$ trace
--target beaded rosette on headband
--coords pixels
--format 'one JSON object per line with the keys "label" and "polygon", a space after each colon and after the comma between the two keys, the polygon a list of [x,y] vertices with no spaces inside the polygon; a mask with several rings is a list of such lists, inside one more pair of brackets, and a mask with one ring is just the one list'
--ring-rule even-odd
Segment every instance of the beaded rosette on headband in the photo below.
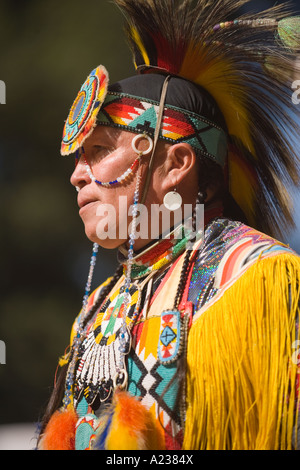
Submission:
{"label": "beaded rosette on headband", "polygon": [[82,86],[71,108],[63,130],[63,134],[61,146],[61,154],[64,155],[72,154],[81,147],[86,139],[93,131],[96,124],[97,115],[106,96],[108,87],[108,74],[105,68],[100,65],[91,72]]}

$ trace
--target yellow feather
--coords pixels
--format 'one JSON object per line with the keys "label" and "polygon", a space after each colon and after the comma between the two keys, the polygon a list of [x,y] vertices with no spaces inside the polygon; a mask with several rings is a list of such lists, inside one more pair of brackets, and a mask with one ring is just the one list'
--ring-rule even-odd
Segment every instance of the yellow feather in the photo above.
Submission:
{"label": "yellow feather", "polygon": [[[217,58],[212,56],[216,55],[209,52],[209,48],[204,45],[197,47],[191,45],[187,52],[179,74],[205,88],[216,101],[225,118],[228,129],[230,135],[238,137],[246,148],[253,154],[255,153],[249,130],[249,117],[245,105],[245,98],[242,86],[233,65],[226,59],[221,57],[221,53]],[[231,98],[234,94],[234,99]]]}
{"label": "yellow feather", "polygon": [[156,450],[164,448],[164,442],[161,430],[152,413],[135,398],[126,392],[117,392],[114,397],[114,404],[115,408],[110,429],[107,437],[105,446],[107,450]]}
{"label": "yellow feather", "polygon": [[140,51],[144,60],[145,64],[149,66],[150,64],[150,60],[147,53],[145,48],[143,44],[139,34],[136,28],[132,27],[131,30],[131,35],[133,39]]}

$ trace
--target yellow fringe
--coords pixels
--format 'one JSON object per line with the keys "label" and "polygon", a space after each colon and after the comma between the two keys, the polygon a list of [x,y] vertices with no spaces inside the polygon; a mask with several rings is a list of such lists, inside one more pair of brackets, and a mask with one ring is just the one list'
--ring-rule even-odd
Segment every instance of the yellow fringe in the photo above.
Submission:
{"label": "yellow fringe", "polygon": [[293,430],[299,414],[295,412],[297,365],[295,359],[296,322],[299,311],[300,289],[300,258],[295,255],[285,254],[261,260],[251,267],[214,303],[195,321],[190,330],[187,356],[188,370],[187,393],[187,410],[184,443],[184,449],[239,450],[290,450],[298,445],[293,440]]}

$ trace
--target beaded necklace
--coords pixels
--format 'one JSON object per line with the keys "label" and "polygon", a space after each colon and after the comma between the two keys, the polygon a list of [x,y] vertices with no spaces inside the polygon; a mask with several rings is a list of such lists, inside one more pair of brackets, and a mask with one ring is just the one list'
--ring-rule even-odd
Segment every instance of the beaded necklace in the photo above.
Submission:
{"label": "beaded necklace", "polygon": [[[108,400],[113,390],[117,388],[126,388],[128,377],[124,359],[131,349],[131,331],[136,321],[139,311],[142,289],[152,277],[173,261],[184,251],[188,237],[180,238],[174,236],[180,232],[181,226],[172,233],[174,238],[160,240],[136,256],[134,256],[134,222],[127,257],[127,261],[124,265],[125,278],[114,303],[120,305],[115,314],[118,318],[118,311],[122,311],[122,321],[121,326],[116,328],[110,335],[108,343],[104,341],[106,324],[112,320],[113,310],[110,316],[105,319],[107,308],[111,305],[109,299],[104,303],[100,311],[96,316],[93,325],[87,334],[86,328],[83,332],[84,315],[79,326],[76,339],[74,353],[74,366],[68,375],[69,380],[65,398],[69,398],[69,404],[71,400],[71,395],[73,390],[74,403],[76,407],[83,395],[91,406],[99,392],[100,402],[104,402]],[[112,377],[103,377],[107,360],[104,358],[109,358]],[[97,315],[101,319],[101,331],[96,328],[98,321]],[[138,187],[138,180],[135,195],[135,204],[138,200]],[[134,269],[137,265],[140,272],[140,276]],[[98,335],[99,339],[97,345],[94,337]],[[136,296],[136,302],[132,302],[133,296]],[[91,269],[94,261],[92,256],[91,263]],[[141,265],[144,260],[147,266]],[[156,262],[159,256],[161,262]]]}
{"label": "beaded necklace", "polygon": [[72,348],[72,354],[70,362],[68,368],[66,377],[65,396],[64,394],[63,405],[66,409],[71,403],[71,398],[75,371],[79,348],[81,344],[84,337],[84,325],[86,314],[87,307],[91,286],[98,250],[98,244],[94,243],[91,257],[88,277],[83,298],[81,316],[81,321],[78,327],[77,333],[73,341]]}
{"label": "beaded necklace", "polygon": [[[126,268],[124,288],[124,302],[123,319],[120,337],[121,342],[120,347],[121,356],[117,370],[118,377],[124,377],[120,385],[121,387],[125,387],[127,382],[127,375],[124,357],[129,351],[128,344],[131,341],[130,332],[127,327],[126,318],[127,318],[130,306],[129,301],[129,292],[131,281],[131,275],[134,252],[134,246],[136,235],[136,219],[138,210],[139,196],[139,192],[141,177],[140,166],[139,168],[134,195],[132,229],[129,238],[129,247]],[[132,319],[131,325],[133,325],[138,313],[138,309],[136,309]]]}

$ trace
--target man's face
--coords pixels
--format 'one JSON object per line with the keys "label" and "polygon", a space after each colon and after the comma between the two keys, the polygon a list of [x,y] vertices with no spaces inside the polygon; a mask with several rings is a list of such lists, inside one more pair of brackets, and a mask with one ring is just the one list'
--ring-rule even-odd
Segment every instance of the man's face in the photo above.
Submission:
{"label": "man's face", "polygon": [[[92,241],[106,248],[116,248],[128,240],[128,228],[132,219],[129,213],[129,208],[133,203],[137,177],[136,171],[123,182],[109,187],[105,187],[93,182],[88,174],[86,165],[82,155],[71,177],[71,183],[78,188],[78,196],[79,214],[84,224],[87,237]],[[133,163],[138,155],[132,150],[132,140],[136,134],[103,126],[97,126],[92,134],[84,143],[84,154],[95,178],[102,182],[114,181],[126,171]],[[148,165],[150,156],[142,156],[141,163],[141,188],[143,187],[146,169]],[[154,202],[160,200],[153,188],[148,189],[150,197]],[[142,149],[148,149],[148,142],[144,139],[139,144]]]}

